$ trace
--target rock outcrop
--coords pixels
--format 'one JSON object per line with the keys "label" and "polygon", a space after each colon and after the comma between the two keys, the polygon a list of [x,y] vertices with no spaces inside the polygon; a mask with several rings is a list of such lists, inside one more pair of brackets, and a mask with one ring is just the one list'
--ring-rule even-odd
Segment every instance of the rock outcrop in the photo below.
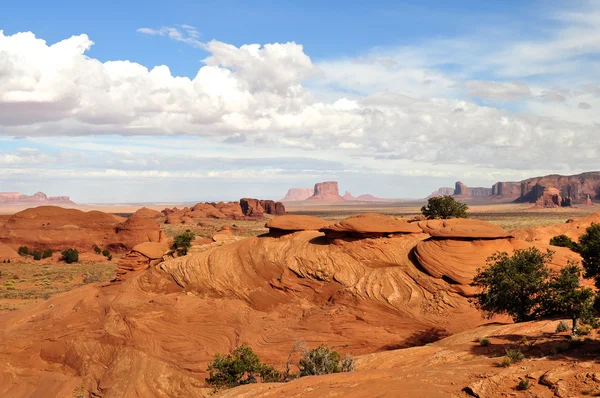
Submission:
{"label": "rock outcrop", "polygon": [[553,208],[560,207],[563,201],[560,195],[560,191],[555,188],[545,188],[541,196],[536,200],[535,207],[538,208]]}
{"label": "rock outcrop", "polygon": [[354,200],[356,199],[349,191],[345,191],[345,195],[344,193],[343,197],[346,201],[347,200]]}
{"label": "rock outcrop", "polygon": [[20,257],[18,253],[12,248],[4,243],[0,243],[0,262],[13,259],[16,259]]}
{"label": "rock outcrop", "polygon": [[163,215],[162,213],[156,210],[153,210],[146,207],[143,207],[139,209],[133,214],[140,217],[152,219],[156,219],[162,217]]}
{"label": "rock outcrop", "polygon": [[111,251],[128,250],[140,243],[147,242],[160,242],[164,237],[155,221],[139,216],[133,216],[127,219],[98,211],[83,212],[83,211],[52,206],[43,206],[24,210],[13,215],[0,227],[0,242],[16,247],[22,245],[37,249],[51,249],[55,251],[63,250],[69,246],[84,251],[91,251],[94,246],[111,249]]}
{"label": "rock outcrop", "polygon": [[551,175],[533,178],[521,181],[521,193],[517,201],[520,202],[529,202],[534,203],[542,196],[545,188],[557,188],[561,197],[570,197],[574,203],[585,203],[588,196],[592,199],[599,199],[600,189],[600,172],[588,172],[582,174],[566,176],[558,175]]}
{"label": "rock outcrop", "polygon": [[314,195],[314,188],[290,188],[285,196],[281,201],[300,201],[305,200]]}
{"label": "rock outcrop", "polygon": [[317,217],[304,215],[285,215],[283,216],[276,217],[268,221],[265,225],[266,228],[269,228],[271,233],[292,232],[305,231],[310,230],[317,231],[322,228],[329,226],[331,223],[323,219]]}
{"label": "rock outcrop", "polygon": [[341,221],[320,229],[319,231],[323,232],[328,239],[348,238],[366,238],[368,237],[373,238],[393,235],[394,234],[401,234],[422,233],[422,229],[415,223],[410,223],[405,220],[395,218],[376,213],[365,213],[351,216]]}
{"label": "rock outcrop", "polygon": [[199,203],[190,208],[179,209],[175,208],[162,210],[162,214],[166,216],[165,224],[192,224],[196,223],[195,219],[203,219],[207,218],[218,219],[243,220],[254,220],[264,218],[264,214],[277,215],[282,215],[286,213],[283,203],[270,200],[261,200],[249,198],[243,198],[238,202],[221,202],[215,203],[213,202]]}
{"label": "rock outcrop", "polygon": [[26,195],[16,192],[0,192],[0,203],[3,204],[16,205],[20,204],[25,205],[45,205],[50,204],[55,205],[74,204],[68,196],[60,196],[48,197],[44,192],[38,192],[30,196]]}
{"label": "rock outcrop", "polygon": [[147,242],[135,246],[132,250],[119,260],[117,267],[117,272],[116,280],[119,281],[124,280],[127,275],[133,272],[144,270],[161,262],[165,253],[169,248],[166,242],[157,243],[155,242]]}
{"label": "rock outcrop", "polygon": [[328,181],[315,184],[314,193],[308,200],[333,201],[343,201],[344,199],[339,193],[338,183],[335,181]]}
{"label": "rock outcrop", "polygon": [[521,182],[496,182],[492,187],[492,196],[499,198],[499,197],[506,198],[513,198],[515,199],[521,196]]}

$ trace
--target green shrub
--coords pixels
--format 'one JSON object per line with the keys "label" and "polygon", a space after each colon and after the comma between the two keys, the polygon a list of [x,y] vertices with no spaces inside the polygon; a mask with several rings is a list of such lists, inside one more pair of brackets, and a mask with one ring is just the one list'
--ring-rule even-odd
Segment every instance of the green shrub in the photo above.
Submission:
{"label": "green shrub", "polygon": [[519,390],[523,391],[528,390],[531,386],[531,385],[530,381],[526,379],[521,379],[517,386],[517,390]]}
{"label": "green shrub", "polygon": [[172,248],[177,251],[178,255],[182,256],[187,254],[188,249],[191,247],[191,243],[195,238],[195,234],[187,230],[187,231],[174,237],[174,242]]}
{"label": "green shrub", "polygon": [[513,362],[512,361],[509,357],[505,356],[501,362],[499,364],[500,367],[507,367],[511,366]]}
{"label": "green shrub", "polygon": [[579,326],[576,331],[576,334],[579,335],[588,335],[591,331],[593,326],[585,324],[580,326]]}
{"label": "green shrub", "polygon": [[487,346],[490,344],[490,340],[486,338],[479,338],[479,342],[480,346],[486,347]]}
{"label": "green shrub", "polygon": [[101,248],[96,245],[95,245],[93,250],[95,250],[93,251],[97,254],[101,254],[102,250]]}
{"label": "green shrub", "polygon": [[112,261],[113,257],[112,254],[109,254],[106,256],[107,260]]}
{"label": "green shrub", "polygon": [[444,219],[455,218],[468,218],[467,214],[468,206],[462,202],[456,201],[451,195],[444,195],[446,196],[433,197],[429,198],[427,204],[420,209],[423,215],[429,218],[440,218]]}
{"label": "green shrub", "polygon": [[586,277],[591,278],[595,278],[596,286],[600,288],[600,224],[596,223],[591,223],[591,225],[587,228],[585,233],[579,237],[580,254],[582,258],[582,263],[586,273]]}
{"label": "green shrub", "polygon": [[61,260],[64,261],[69,264],[78,262],[78,258],[79,252],[75,249],[70,248],[65,250],[61,253],[62,255]]}
{"label": "green shrub", "polygon": [[563,234],[554,237],[550,239],[550,245],[561,247],[565,247],[571,249],[572,251],[579,252],[580,248],[578,243],[574,242],[572,239],[567,236]]}
{"label": "green shrub", "polygon": [[22,256],[27,256],[29,254],[29,250],[27,246],[22,246],[18,248],[18,254]]}
{"label": "green shrub", "polygon": [[34,250],[32,254],[34,260],[38,261],[42,259],[42,252],[35,250]]}
{"label": "green shrub", "polygon": [[523,354],[520,350],[514,349],[507,349],[505,350],[506,354],[506,357],[510,359],[511,363],[516,363],[520,362],[524,359],[524,355]]}
{"label": "green shrub", "polygon": [[110,255],[110,251],[106,249],[102,251],[102,255],[105,257],[108,257]]}
{"label": "green shrub", "polygon": [[568,322],[562,321],[557,325],[556,331],[554,332],[559,333],[560,333],[571,330],[571,327]]}
{"label": "green shrub", "polygon": [[325,345],[321,345],[315,349],[305,352],[303,358],[299,360],[300,377],[311,375],[321,375],[349,371],[353,368],[354,365],[352,357],[348,356],[342,362],[339,354]]}
{"label": "green shrub", "polygon": [[53,253],[54,252],[50,249],[47,249],[42,252],[42,258],[48,258],[52,257]]}
{"label": "green shrub", "polygon": [[227,355],[217,354],[208,365],[209,378],[206,378],[206,383],[210,386],[216,389],[229,388],[246,384],[255,383],[259,380],[272,382],[277,381],[281,378],[281,374],[275,370],[272,366],[262,364],[258,357],[248,345],[239,345]]}

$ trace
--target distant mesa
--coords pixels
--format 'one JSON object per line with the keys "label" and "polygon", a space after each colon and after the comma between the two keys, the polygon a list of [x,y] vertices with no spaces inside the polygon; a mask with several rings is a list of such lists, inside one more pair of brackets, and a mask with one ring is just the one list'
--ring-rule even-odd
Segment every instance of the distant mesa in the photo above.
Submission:
{"label": "distant mesa", "polygon": [[[600,200],[600,172],[587,172],[575,175],[565,176],[555,174],[532,178],[516,182],[497,182],[491,188],[479,187],[472,188],[459,181],[455,185],[454,189],[443,187],[432,193],[429,197],[449,195],[462,199],[506,201],[520,203],[535,203],[537,207],[565,207],[575,204],[592,205],[594,200]],[[550,188],[558,190],[550,193]]]}
{"label": "distant mesa", "polygon": [[347,190],[342,197],[339,193],[338,181],[328,181],[315,184],[314,188],[290,188],[285,197],[281,200],[282,202],[291,201],[303,201],[307,200],[314,201],[351,201],[374,202],[386,202],[393,201],[393,199],[387,199],[376,197],[370,194],[363,194],[355,197]]}
{"label": "distant mesa", "polygon": [[45,205],[50,204],[54,205],[75,204],[68,196],[60,196],[48,197],[44,192],[38,192],[30,196],[16,192],[0,192],[0,204],[15,205]]}

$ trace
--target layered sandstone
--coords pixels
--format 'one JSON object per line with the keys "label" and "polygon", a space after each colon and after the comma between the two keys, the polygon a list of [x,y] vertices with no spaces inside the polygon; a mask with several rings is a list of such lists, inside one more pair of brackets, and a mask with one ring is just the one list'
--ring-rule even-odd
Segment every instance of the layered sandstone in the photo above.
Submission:
{"label": "layered sandstone", "polygon": [[293,232],[311,230],[315,231],[328,226],[330,222],[317,217],[304,215],[285,215],[276,217],[268,221],[265,225],[265,227],[270,229],[270,232]]}
{"label": "layered sandstone", "polygon": [[[538,208],[555,208],[560,207],[563,202],[563,198],[560,195],[560,191],[555,188],[545,188],[541,196],[536,200],[535,207]],[[569,203],[570,206],[570,200]]]}
{"label": "layered sandstone", "polygon": [[493,190],[489,188],[479,187],[469,188],[463,182],[457,181],[455,187],[453,194],[454,196],[468,198],[486,198],[490,196]]}
{"label": "layered sandstone", "polygon": [[116,280],[123,280],[130,273],[144,270],[161,262],[164,254],[168,251],[169,248],[167,242],[156,243],[158,242],[146,242],[135,246],[132,250],[119,260],[117,268],[117,275]]}
{"label": "layered sandstone", "polygon": [[190,208],[179,209],[175,208],[162,210],[162,214],[166,216],[165,224],[189,224],[196,223],[195,219],[203,219],[207,218],[218,219],[243,220],[247,219],[252,220],[260,219],[264,218],[264,214],[275,215],[282,215],[286,213],[283,203],[270,200],[261,200],[249,198],[243,198],[238,202],[213,202],[199,203]]}
{"label": "layered sandstone", "polygon": [[[399,352],[381,352],[398,347],[418,345],[489,322],[469,302],[468,293],[461,290],[475,264],[483,265],[475,245],[484,245],[483,253],[494,247],[509,250],[534,245],[542,249],[544,245],[507,238],[480,238],[501,235],[490,226],[480,225],[483,232],[474,231],[473,224],[462,226],[459,222],[427,226],[438,237],[420,233],[396,233],[388,237],[329,240],[319,231],[301,231],[281,236],[253,237],[170,260],[133,274],[120,283],[87,285],[45,300],[24,309],[0,314],[0,396],[72,396],[74,392],[87,396],[202,396],[213,393],[204,386],[207,366],[216,353],[226,353],[238,344],[247,344],[267,363],[285,363],[294,341],[304,340],[312,347],[325,343],[340,352],[356,355],[377,353],[357,360],[357,373],[304,378],[280,385],[260,384],[222,393],[236,395],[236,391],[251,396],[326,396],[333,391],[340,396],[401,396],[417,396],[433,385],[435,394],[448,397],[491,372],[504,372],[488,350],[479,355],[473,351],[475,336],[523,336],[523,330],[510,325],[498,325],[441,343]],[[365,231],[400,229],[395,219],[370,222],[367,216],[348,219],[344,228]],[[426,239],[427,247],[419,253],[425,267],[414,254],[417,246]],[[458,353],[456,346],[469,343],[471,348]],[[484,371],[473,372],[473,366],[484,363]],[[563,266],[568,262],[557,255],[553,258]],[[453,247],[462,239],[469,247]],[[540,361],[530,361],[527,366],[540,366]],[[419,227],[415,222],[400,227]],[[519,365],[508,370],[522,372]],[[430,243],[448,243],[435,248]],[[463,239],[467,233],[476,239]],[[402,376],[395,374],[401,366]],[[371,220],[385,216],[369,216]]]}

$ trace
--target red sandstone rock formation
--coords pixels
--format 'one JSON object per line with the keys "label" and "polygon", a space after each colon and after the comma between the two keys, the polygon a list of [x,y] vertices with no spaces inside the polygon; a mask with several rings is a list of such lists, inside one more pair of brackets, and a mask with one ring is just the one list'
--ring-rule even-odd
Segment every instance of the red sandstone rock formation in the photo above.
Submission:
{"label": "red sandstone rock formation", "polygon": [[567,196],[572,198],[573,203],[585,203],[588,196],[592,199],[598,198],[600,191],[600,172],[588,172],[580,174],[568,176],[556,175],[550,175],[528,179],[521,182],[521,192],[520,196],[517,200],[520,202],[535,202],[542,196],[545,188],[557,188],[561,197]]}
{"label": "red sandstone rock formation", "polygon": [[158,242],[163,238],[158,225],[155,221],[135,215],[127,219],[110,214],[97,211],[84,212],[79,210],[69,209],[53,206],[42,206],[25,210],[12,215],[0,228],[0,242],[15,246],[25,245],[31,248],[40,249],[51,249],[57,251],[70,247],[76,248],[83,251],[91,251],[94,246],[115,250],[122,249],[130,249],[137,244],[145,242]]}
{"label": "red sandstone rock formation", "polygon": [[491,195],[492,189],[488,188],[479,187],[471,188],[468,187],[463,183],[459,181],[456,182],[454,191],[453,195],[458,197],[467,198],[486,198]]}
{"label": "red sandstone rock formation", "polygon": [[560,191],[555,188],[545,188],[541,196],[536,200],[535,207],[538,208],[555,208],[561,206],[562,199],[560,195]]}
{"label": "red sandstone rock formation", "polygon": [[290,188],[285,196],[281,201],[300,201],[305,200],[312,196],[314,193],[314,189],[312,188]]}
{"label": "red sandstone rock formation", "polygon": [[147,242],[135,246],[132,250],[119,260],[117,267],[117,281],[124,280],[127,274],[138,271],[144,270],[161,262],[164,254],[169,248],[166,242],[157,243],[155,242]]}
{"label": "red sandstone rock formation", "polygon": [[492,187],[492,195],[496,197],[511,198],[517,199],[516,198],[520,197],[521,193],[521,182],[496,182]]}
{"label": "red sandstone rock formation", "polygon": [[163,215],[161,212],[144,207],[143,207],[139,209],[133,214],[144,218],[154,219],[162,217]]}
{"label": "red sandstone rock formation", "polygon": [[344,199],[339,193],[338,183],[335,181],[328,181],[315,184],[313,196],[309,197],[308,200],[334,201],[343,201]]}
{"label": "red sandstone rock formation", "polygon": [[316,231],[322,228],[329,226],[330,222],[317,217],[304,215],[286,215],[282,216],[276,217],[266,223],[265,227],[270,229],[270,232],[293,232],[311,230]]}

